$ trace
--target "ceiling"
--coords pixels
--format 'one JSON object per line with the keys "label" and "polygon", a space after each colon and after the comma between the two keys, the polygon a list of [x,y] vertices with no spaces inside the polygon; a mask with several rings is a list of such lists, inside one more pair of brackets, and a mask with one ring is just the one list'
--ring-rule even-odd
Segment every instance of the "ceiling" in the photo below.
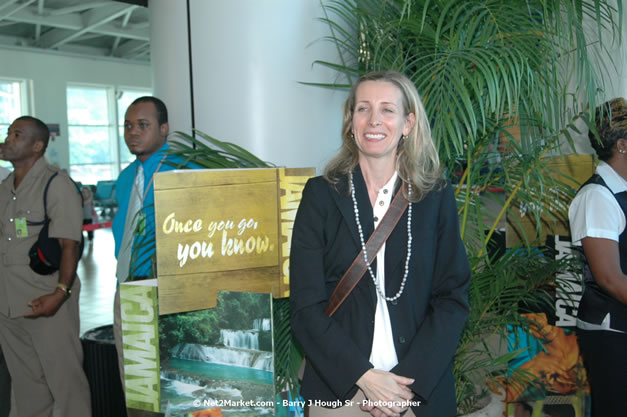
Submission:
{"label": "ceiling", "polygon": [[149,12],[147,8],[147,0],[125,0],[121,1],[101,0],[0,0],[0,48],[27,50],[41,50],[95,57],[106,57],[125,60],[150,62],[150,39]]}

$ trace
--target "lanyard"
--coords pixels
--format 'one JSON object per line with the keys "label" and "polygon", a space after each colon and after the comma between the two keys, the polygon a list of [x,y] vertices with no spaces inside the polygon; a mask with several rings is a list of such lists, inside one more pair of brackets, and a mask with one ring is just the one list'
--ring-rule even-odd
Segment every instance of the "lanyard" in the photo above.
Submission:
{"label": "lanyard", "polygon": [[166,157],[166,155],[164,155],[161,159],[156,169],[153,173],[149,182],[143,193],[143,196],[140,191],[140,190],[137,189],[137,184],[134,180],[134,189],[136,190],[138,197],[141,196],[140,200],[140,204],[143,211],[144,205],[144,201],[151,186],[153,182],[155,173],[158,173]]}

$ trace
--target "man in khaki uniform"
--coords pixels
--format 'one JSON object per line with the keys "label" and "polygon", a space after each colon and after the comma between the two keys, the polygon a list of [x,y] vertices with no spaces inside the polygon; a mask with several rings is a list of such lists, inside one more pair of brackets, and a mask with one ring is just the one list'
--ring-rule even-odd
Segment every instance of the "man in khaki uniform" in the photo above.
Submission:
{"label": "man in khaki uniform", "polygon": [[[49,165],[43,156],[48,142],[49,132],[47,126],[39,120],[28,116],[17,118],[10,126],[5,143],[0,144],[0,158],[12,163],[14,171],[0,186],[0,341],[12,379],[18,417],[34,417],[51,416],[54,408],[63,417],[91,416],[90,396],[88,383],[82,367],[83,354],[79,336],[79,323],[78,298],[80,286],[76,273],[82,222],[82,210],[80,197],[75,186],[68,176]],[[49,218],[49,237],[58,239],[61,249],[60,269],[48,275],[39,275],[30,266],[29,250],[37,240],[42,225],[31,225],[44,220],[44,188],[55,172],[59,172],[50,183],[47,195],[47,214]]]}

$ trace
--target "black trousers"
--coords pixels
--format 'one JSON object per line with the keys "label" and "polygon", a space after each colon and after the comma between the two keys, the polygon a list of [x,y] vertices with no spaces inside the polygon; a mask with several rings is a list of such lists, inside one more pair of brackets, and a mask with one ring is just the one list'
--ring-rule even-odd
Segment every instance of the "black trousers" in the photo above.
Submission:
{"label": "black trousers", "polygon": [[578,342],[583,359],[591,389],[592,405],[592,417],[627,417],[627,334],[608,331],[593,331],[577,329]]}

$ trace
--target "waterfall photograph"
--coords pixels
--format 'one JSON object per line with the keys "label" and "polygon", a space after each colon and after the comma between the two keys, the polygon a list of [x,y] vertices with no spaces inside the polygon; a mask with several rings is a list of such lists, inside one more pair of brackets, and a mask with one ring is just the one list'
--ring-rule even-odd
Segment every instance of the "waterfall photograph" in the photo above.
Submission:
{"label": "waterfall photograph", "polygon": [[222,415],[231,417],[246,416],[274,415],[275,394],[274,389],[274,372],[272,334],[272,302],[270,294],[224,291],[219,294],[216,308],[161,316],[159,320],[159,335],[161,394],[161,410],[169,409],[172,415],[178,415],[198,410],[220,409]]}

